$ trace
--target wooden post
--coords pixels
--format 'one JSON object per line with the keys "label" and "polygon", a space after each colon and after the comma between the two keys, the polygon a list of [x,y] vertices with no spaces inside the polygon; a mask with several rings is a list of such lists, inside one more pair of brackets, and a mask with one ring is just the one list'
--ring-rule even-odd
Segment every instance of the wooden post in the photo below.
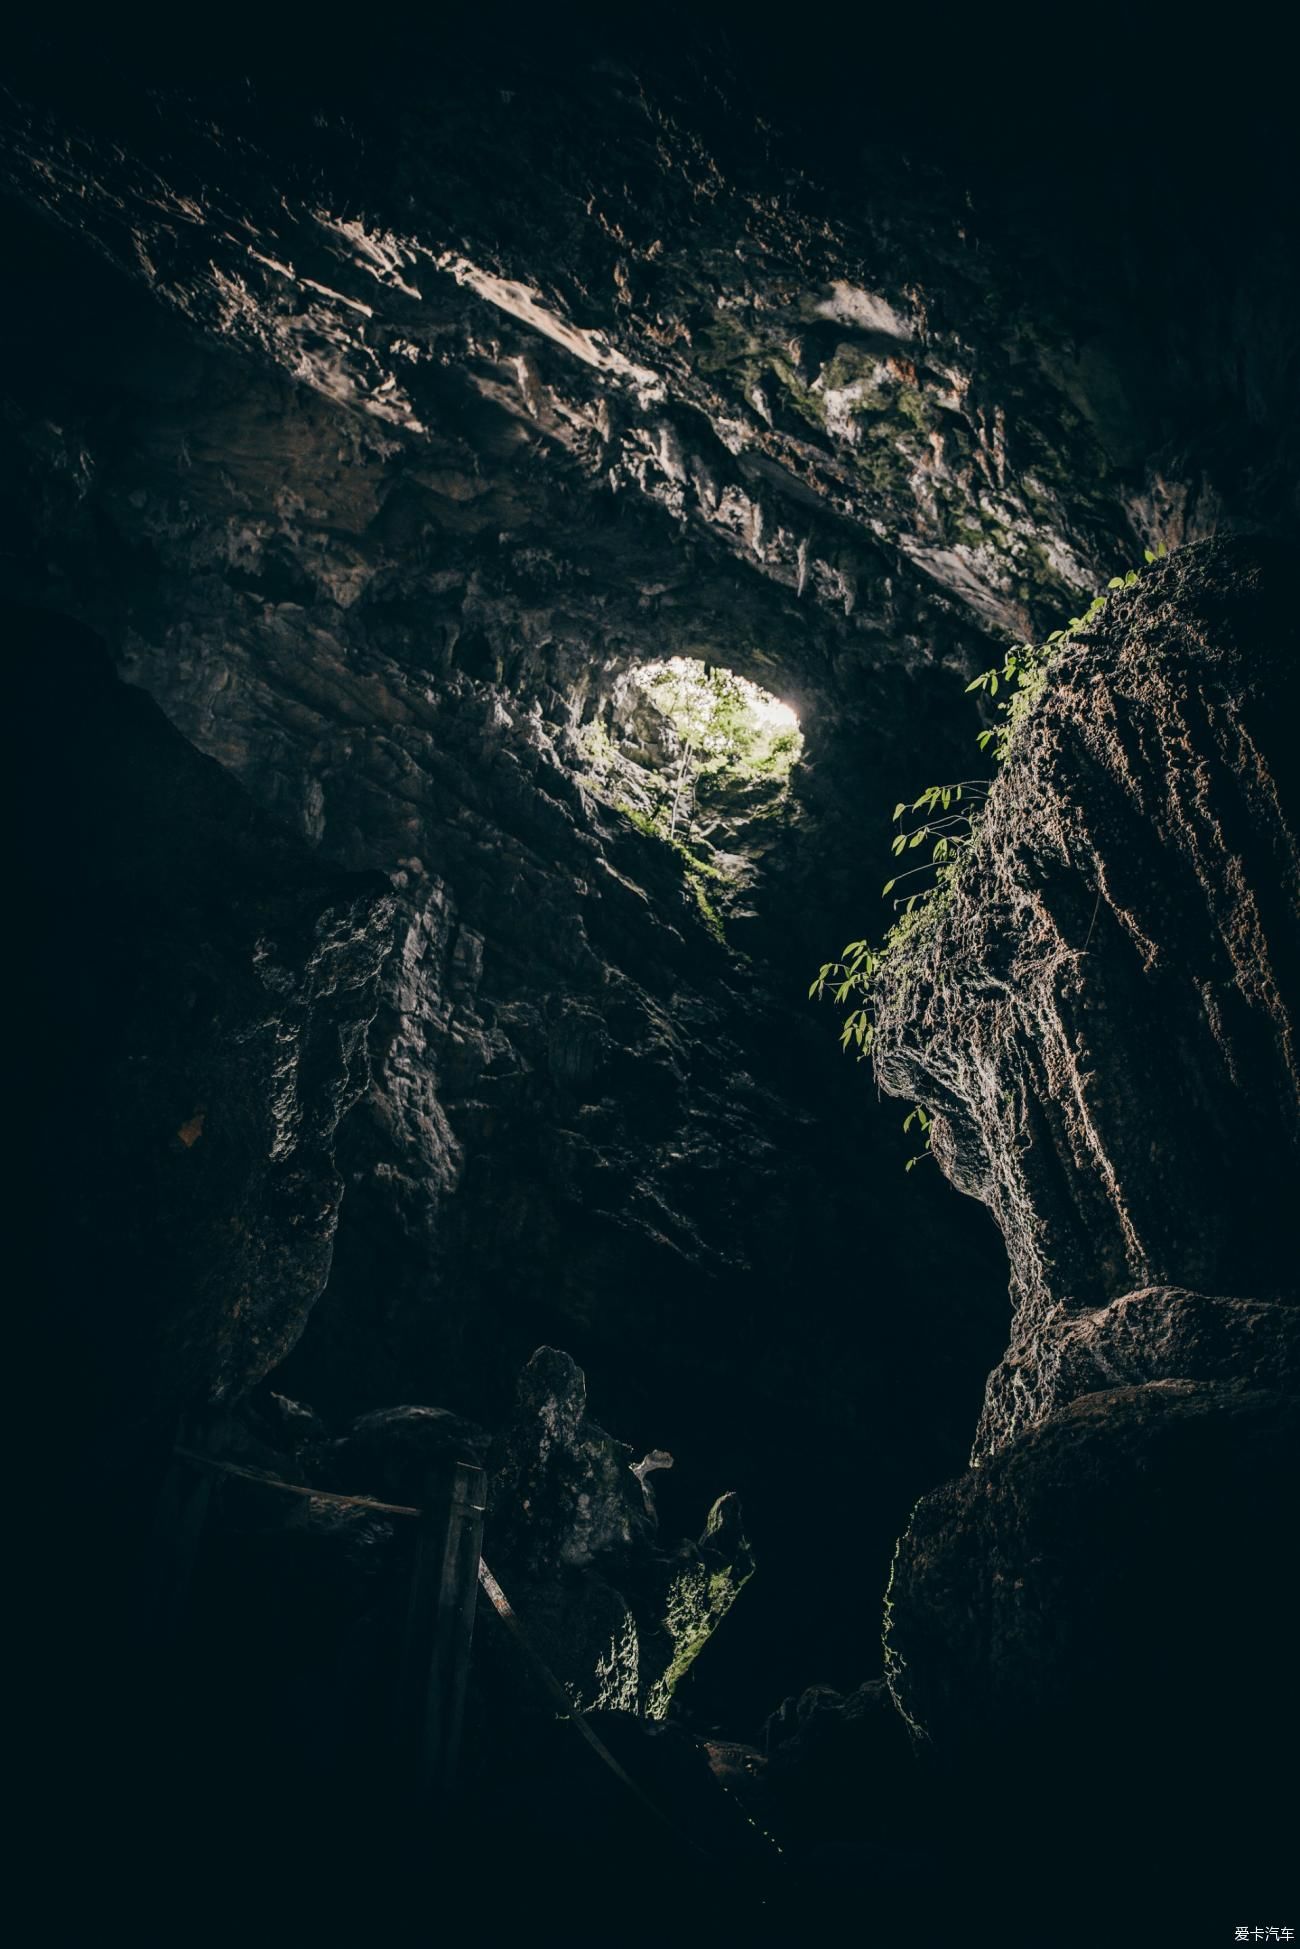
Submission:
{"label": "wooden post", "polygon": [[[152,1626],[161,1647],[173,1646],[185,1619],[212,1489],[212,1476],[173,1451],[164,1477],[156,1513],[153,1538],[155,1558]],[[183,1417],[177,1429],[175,1449],[188,1449],[202,1454],[207,1449],[206,1428]]]}
{"label": "wooden post", "polygon": [[412,1755],[416,1800],[425,1808],[444,1803],[454,1781],[464,1709],[476,1601],[485,1499],[485,1476],[481,1467],[454,1461],[431,1473],[426,1485],[413,1565],[399,1701],[398,1739]]}

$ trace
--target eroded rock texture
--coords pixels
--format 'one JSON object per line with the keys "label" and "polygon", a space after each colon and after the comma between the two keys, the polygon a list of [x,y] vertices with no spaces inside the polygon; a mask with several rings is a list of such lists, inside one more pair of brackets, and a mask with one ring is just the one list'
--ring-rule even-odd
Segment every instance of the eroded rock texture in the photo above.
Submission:
{"label": "eroded rock texture", "polygon": [[1299,1703],[1281,1592],[1282,1563],[1300,1511],[1300,1402],[1291,1394],[1241,1383],[1163,1380],[1084,1394],[965,1476],[922,1500],[898,1549],[886,1635],[892,1690],[961,1809],[954,1827],[975,1902],[992,1901],[1000,1836],[1013,1826],[1039,1900],[1069,1877],[1072,1830],[1091,1818],[1106,1825],[1105,1867],[1079,1883],[1061,1929],[1089,1941],[1116,1902],[1154,1918],[1230,1908],[1245,1886],[1276,1902],[1285,1900],[1288,1807],[1270,1783],[1279,1747],[1292,1739]]}
{"label": "eroded rock texture", "polygon": [[[751,1769],[745,1741],[717,1766],[767,1778],[789,1834],[874,1887],[961,1880],[965,1803],[1020,1817],[1048,1725],[1074,1846],[1094,1705],[1124,1767],[1139,1742],[1150,1633],[1205,1605],[1176,1682],[1230,1719],[1211,1645],[1237,1528],[1267,1553],[1283,1509],[1249,1488],[1280,1456],[1295,1277],[1275,1218],[1295,1174],[1294,644],[1280,559],[1260,547],[1187,546],[1226,529],[1295,537],[1297,323],[1294,250],[1253,191],[1234,202],[1178,112],[1154,219],[1089,90],[1076,127],[1031,141],[1004,76],[986,97],[952,56],[916,62],[930,93],[950,68],[987,166],[913,150],[916,118],[867,21],[870,87],[817,35],[815,99],[794,136],[742,69],[566,44],[551,10],[535,47],[357,33],[267,62],[261,38],[173,73],[128,38],[99,65],[16,57],[0,120],[7,261],[23,267],[0,355],[5,589],[45,617],[19,644],[34,897],[49,941],[34,1066],[54,1319],[68,1330],[43,1370],[66,1394],[79,1493],[103,1451],[135,1458],[95,1478],[91,1586],[119,1578],[180,1405],[222,1395],[251,1453],[320,1487],[413,1497],[429,1457],[496,1433],[490,1551],[582,1702],[657,1710],[748,1571],[734,1500],[718,1503],[699,1545],[665,1548],[631,1461],[673,1451],[649,1483],[675,1536],[728,1484],[742,1488],[761,1573],[723,1626],[748,1732],[783,1692],[803,1697]],[[1013,1259],[1013,1346],[990,1385],[975,1470],[921,1506],[891,1588],[894,1693],[952,1761],[953,1805],[919,1804],[875,1666],[877,1607],[892,1545],[918,1492],[957,1467],[1002,1326],[1005,1270],[982,1214],[920,1171],[803,994],[816,963],[871,924],[895,798],[973,767],[967,680],[1005,632],[1040,634],[1157,540],[1181,550],[1067,657],[992,800],[972,876],[880,1035],[881,1080],[933,1108],[940,1166],[995,1213]],[[311,1724],[293,1817],[313,1865],[339,1819],[308,1820],[314,1740],[365,1721],[390,1651],[398,1544],[370,1517],[287,1513],[256,1489],[236,1492],[200,1671],[241,1647],[195,1746],[221,1750],[224,1698],[239,1708],[233,1803],[284,1818],[266,1724]],[[710,917],[673,854],[618,807],[591,733],[647,762],[668,749],[632,705],[634,667],[678,653],[733,667],[798,707],[806,753],[779,805],[727,804]],[[591,1932],[625,1940],[630,1889],[655,1883],[660,1937],[681,1933],[677,1872],[645,1876],[646,1838],[535,1715],[503,1737],[505,1685],[480,1718],[474,1791],[531,1875],[487,1894],[529,1922],[541,1883],[614,1889]],[[702,1752],[620,1710],[614,1739],[693,1810]],[[296,1855],[228,1805],[214,1790],[218,1856]],[[980,1817],[981,1874],[1033,1889],[1037,1826],[1009,1868]],[[71,624],[94,628],[135,697],[68,654]],[[1153,1727],[1165,1779],[1186,1750],[1167,1691]],[[726,1915],[731,1891],[696,1866],[690,1899]],[[639,1444],[625,1450],[586,1415],[584,1369],[611,1424]],[[828,89],[844,109],[838,145],[815,130]],[[840,1816],[842,1795],[873,1812],[869,1844]],[[1168,1545],[1142,1568],[1141,1525]]]}
{"label": "eroded rock texture", "polygon": [[[742,1490],[786,1644],[814,1627],[795,1593],[803,1523],[830,1549],[842,1518],[804,1495],[796,1455],[816,1454],[847,1497],[874,1483],[832,1676],[854,1682],[861,1631],[916,1487],[959,1461],[961,1422],[999,1343],[1002,1274],[989,1233],[965,1214],[937,1222],[939,1187],[900,1177],[895,1131],[862,1115],[862,1088],[804,995],[822,944],[857,923],[867,866],[861,767],[902,768],[923,721],[957,760],[965,734],[958,676],[984,659],[979,621],[863,522],[928,461],[926,375],[888,368],[890,332],[920,329],[891,272],[887,237],[828,238],[829,214],[732,182],[702,140],[623,73],[582,70],[566,148],[553,140],[554,94],[527,93],[527,144],[498,86],[443,79],[455,102],[394,119],[386,91],[336,125],[279,100],[250,149],[246,90],[222,91],[215,123],[178,102],[161,117],[139,76],[75,102],[13,107],[14,244],[35,267],[30,305],[12,314],[6,522],[16,587],[88,622],[185,735],[333,868],[384,874],[396,916],[368,1041],[370,1083],[336,1144],[346,1194],[326,1291],[281,1383],[342,1427],[364,1412],[418,1399],[503,1426],[517,1370],[541,1338],[573,1350],[628,1438],[674,1451],[682,1528],[725,1486]],[[726,935],[720,942],[671,853],[601,797],[581,735],[597,722],[620,733],[632,667],[677,652],[727,663],[798,706],[808,743],[780,817],[726,834],[736,880],[712,896]],[[780,433],[747,398],[749,358],[710,360],[736,300],[785,337],[809,313],[809,380],[857,368],[880,414]],[[683,234],[671,278],[644,236],[645,287],[624,305],[615,274],[628,198],[656,232]],[[907,1280],[949,1293],[966,1283],[940,1343],[889,1296]],[[1018,583],[984,551],[993,583],[978,617],[1056,598],[1056,571]],[[1062,514],[1061,562],[1104,549],[1106,520]],[[892,1375],[925,1363],[922,1404],[899,1417]],[[897,1214],[862,1260],[863,1205],[880,1198]],[[573,188],[597,166],[618,216]],[[865,275],[876,253],[878,298],[836,296]],[[541,194],[536,159],[543,145],[561,175]],[[914,250],[926,259],[935,218],[919,212]],[[360,183],[388,216],[354,215]],[[93,360],[80,343],[84,315],[97,320]],[[778,1691],[816,1675],[799,1662]]]}
{"label": "eroded rock texture", "polygon": [[[490,1521],[493,1562],[538,1647],[580,1708],[665,1715],[675,1689],[754,1571],[735,1494],[717,1500],[698,1542],[660,1543],[654,1496],[628,1446],[613,1439],[587,1414],[585,1376],[568,1355],[546,1347],[535,1352],[519,1381],[516,1415],[494,1451]],[[656,1467],[672,1467],[672,1457],[658,1450]]]}
{"label": "eroded rock texture", "polygon": [[984,1887],[996,1823],[1009,1820],[1036,1862],[1064,1867],[1058,1830],[1085,1817],[1101,1779],[1114,1832],[1105,1882],[1080,1896],[1085,1934],[1117,1892],[1157,1913],[1148,1850],[1166,1865],[1171,1913],[1230,1906],[1241,1884],[1278,1892],[1285,1851],[1277,1796],[1238,1785],[1265,1777],[1296,1723],[1294,1672],[1273,1599],[1283,1542],[1300,1520],[1293,1204],[1297,1158],[1295,641],[1286,560],[1254,545],[1213,543],[1151,570],[1141,589],[1109,605],[1104,624],[1062,654],[989,799],[967,872],[882,1010],[876,1069],[886,1085],[935,1105],[934,1151],[946,1176],[992,1206],[1008,1244],[1016,1309],[1010,1350],[991,1378],[971,1471],[921,1500],[898,1547],[886,1608],[886,1654],[893,1695],[937,1774],[968,1809],[962,1843],[976,1887]]}
{"label": "eroded rock texture", "polygon": [[1151,569],[1140,589],[1114,600],[1091,636],[1064,652],[989,799],[967,874],[923,949],[900,976],[882,1019],[876,1071],[887,1088],[936,1106],[933,1148],[944,1173],[995,1211],[1011,1257],[1015,1317],[1011,1350],[991,1379],[977,1452],[988,1452],[1084,1392],[1137,1380],[1279,1377],[1294,1370],[1297,1324],[1294,1245],[1284,1214],[1294,1193],[1300,1138],[1296,1043],[1300,881],[1297,877],[1297,647],[1286,558],[1245,544],[1214,544]]}
{"label": "eroded rock texture", "polygon": [[[193,750],[146,697],[118,683],[99,644],[62,618],[10,610],[5,635],[13,707],[16,850],[34,956],[30,1032],[55,1025],[32,1141],[47,1200],[65,1186],[71,1199],[46,1232],[41,1269],[54,1293],[53,1318],[66,1357],[93,1373],[102,1409],[130,1423],[246,1395],[296,1344],[328,1279],[343,1187],[334,1152],[340,1125],[367,1087],[369,1029],[378,1005],[377,976],[391,949],[392,900],[380,877],[332,869],[256,809],[228,773]],[[66,906],[59,870],[75,874],[79,895]]]}

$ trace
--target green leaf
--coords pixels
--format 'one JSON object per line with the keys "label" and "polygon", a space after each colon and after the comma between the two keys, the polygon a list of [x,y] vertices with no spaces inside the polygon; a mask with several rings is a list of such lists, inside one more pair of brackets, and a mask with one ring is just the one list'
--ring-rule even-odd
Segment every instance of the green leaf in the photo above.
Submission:
{"label": "green leaf", "polygon": [[894,809],[893,818],[897,822],[904,814],[907,808],[905,802],[899,802]]}
{"label": "green leaf", "polygon": [[1152,549],[1146,548],[1144,551],[1144,561],[1149,565],[1154,563],[1157,558]]}
{"label": "green leaf", "polygon": [[1125,585],[1123,576],[1117,576],[1111,577],[1107,584],[1107,588],[1111,590],[1122,589]]}
{"label": "green leaf", "polygon": [[882,897],[886,897],[890,894],[897,883],[896,877],[886,882],[882,889]]}

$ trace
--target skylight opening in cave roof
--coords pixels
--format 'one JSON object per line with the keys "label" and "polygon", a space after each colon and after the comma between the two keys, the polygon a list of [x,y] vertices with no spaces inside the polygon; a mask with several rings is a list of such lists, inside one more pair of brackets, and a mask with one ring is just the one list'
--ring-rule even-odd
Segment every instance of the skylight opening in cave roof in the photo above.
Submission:
{"label": "skylight opening in cave roof", "polygon": [[700,769],[747,778],[784,779],[802,754],[803,740],[796,711],[742,675],[692,658],[680,656],[642,666],[634,674],[634,681],[672,726],[684,750],[690,752]]}

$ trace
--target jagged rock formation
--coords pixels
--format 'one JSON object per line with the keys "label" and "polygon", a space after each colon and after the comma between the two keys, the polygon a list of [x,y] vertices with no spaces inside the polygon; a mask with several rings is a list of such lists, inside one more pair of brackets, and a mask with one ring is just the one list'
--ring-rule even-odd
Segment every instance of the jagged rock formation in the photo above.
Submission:
{"label": "jagged rock formation", "polygon": [[1280,1579],[1300,1507],[1297,1455],[1300,1415],[1298,1397],[1237,1382],[1160,1381],[1085,1394],[1011,1443],[980,1467],[922,1500],[898,1549],[887,1632],[893,1692],[960,1812],[952,1827],[970,1900],[995,1902],[999,1836],[1014,1828],[1029,1885],[1048,1901],[1070,1861],[1081,1821],[1105,1824],[1105,1864],[1078,1889],[1061,1927],[1069,1940],[1092,1941],[1117,1903],[1133,1915],[1183,1918],[1230,1909],[1247,1885],[1268,1905],[1285,1904],[1289,1808],[1269,1784],[1278,1751],[1292,1742],[1300,1706]]}
{"label": "jagged rock formation", "polygon": [[[490,1474],[485,1550],[528,1641],[582,1710],[664,1720],[677,1686],[754,1571],[735,1495],[718,1499],[699,1543],[661,1537],[652,1498],[630,1460],[631,1452],[587,1415],[585,1376],[567,1354],[542,1347],[520,1376],[515,1418],[496,1438],[448,1410],[406,1405],[366,1414],[336,1436],[305,1406],[273,1393],[205,1420],[206,1451],[253,1474],[218,1476],[206,1528],[202,1576],[187,1606],[185,1669],[198,1670],[201,1702],[188,1701],[190,1684],[177,1681],[177,1691],[212,1724],[237,1712],[246,1744],[303,1748],[338,1793],[355,1768],[401,1777],[404,1760],[392,1743],[393,1690],[409,1595],[415,1525],[385,1509],[329,1498],[364,1495],[420,1508],[447,1460],[485,1463]],[[488,1643],[488,1678],[478,1681],[476,1709],[495,1739],[508,1738],[512,1710],[551,1721],[555,1703],[512,1647]],[[322,1492],[309,1498],[285,1493],[273,1483],[295,1483]],[[219,1697],[207,1699],[216,1663],[224,1664]],[[220,1658],[216,1648],[234,1634],[239,1654]]]}
{"label": "jagged rock formation", "polygon": [[760,1747],[713,1739],[705,1742],[713,1772],[752,1810],[753,1817],[824,1876],[838,1857],[850,1852],[854,1865],[889,1874],[923,1872],[923,1777],[910,1750],[908,1730],[883,1679],[871,1679],[846,1696],[820,1685],[784,1702],[764,1725]]}
{"label": "jagged rock formation", "polygon": [[[196,291],[176,307],[180,261],[156,280],[101,267],[129,202],[148,261],[161,265],[179,196],[116,164],[100,176],[107,199],[72,242],[19,220],[14,243],[40,268],[30,308],[8,319],[22,389],[7,425],[5,529],[16,587],[96,624],[126,673],[269,813],[339,869],[383,873],[395,907],[368,1046],[370,1085],[340,1134],[336,1162],[348,1188],[326,1290],[281,1385],[339,1423],[413,1396],[501,1425],[517,1369],[541,1337],[574,1348],[618,1425],[689,1456],[669,1495],[742,1486],[785,1639],[812,1627],[795,1596],[796,1507],[830,1547],[840,1520],[808,1510],[790,1455],[815,1445],[837,1482],[876,1482],[856,1585],[867,1607],[917,1485],[957,1463],[959,1423],[939,1403],[968,1401],[997,1346],[1001,1275],[986,1231],[934,1217],[937,1188],[897,1177],[895,1134],[879,1124],[830,1149],[823,1130],[855,1128],[861,1090],[804,998],[809,967],[861,898],[861,755],[901,767],[915,706],[956,744],[961,670],[984,658],[973,626],[896,555],[869,546],[852,603],[812,545],[802,596],[796,554],[763,547],[753,509],[733,526],[664,507],[659,466],[624,476],[578,411],[607,412],[630,451],[656,451],[668,396],[641,409],[626,374],[579,351],[434,266],[415,300],[317,265],[304,312],[283,312],[282,276],[249,259],[247,302],[211,303],[229,226],[177,217]],[[781,822],[752,848],[757,871],[719,944],[675,857],[593,790],[582,727],[614,709],[633,665],[682,651],[725,662],[800,706],[807,745]],[[329,377],[336,355],[358,371],[397,345],[377,314],[389,296],[411,319],[420,402],[413,427]],[[946,1292],[974,1279],[933,1360],[921,1319],[886,1300],[906,1278]],[[881,1180],[900,1216],[874,1250],[868,1291],[848,1322],[842,1295],[859,1285],[863,1188]],[[924,1411],[897,1417],[890,1373],[928,1363]],[[733,374],[709,381],[712,413],[743,412],[766,439]],[[270,178],[236,139],[223,158],[256,202]],[[861,1623],[846,1610],[834,1677],[854,1679]],[[848,556],[863,544],[854,521],[832,512],[826,549]],[[89,306],[99,322],[94,362],[80,358],[74,323]],[[806,1293],[794,1357],[781,1329],[794,1285]],[[426,137],[414,125],[407,159],[371,151],[378,174],[412,166]],[[774,483],[814,521],[823,489]],[[520,358],[538,373],[535,418],[517,379]],[[828,360],[860,327],[828,319]],[[733,1382],[738,1336],[754,1350],[745,1387]],[[708,454],[717,443],[702,409],[689,423]],[[511,208],[483,182],[483,222]],[[664,368],[688,387],[683,339]],[[669,147],[663,193],[677,198],[676,147]]]}
{"label": "jagged rock formation", "polygon": [[[7,180],[23,199],[83,236],[197,327],[360,414],[372,442],[392,455],[421,455],[411,507],[500,528],[480,435],[495,420],[496,461],[542,451],[575,503],[611,492],[645,501],[698,536],[714,560],[739,560],[785,594],[868,632],[917,602],[908,564],[1000,626],[1021,628],[1027,603],[1064,600],[1111,556],[1129,521],[1187,539],[1218,511],[1207,455],[1182,456],[1180,478],[1166,480],[1158,426],[1196,377],[1108,334],[1053,315],[1059,291],[1022,303],[1018,251],[986,238],[971,200],[880,155],[865,209],[790,166],[776,183],[757,179],[744,151],[755,124],[708,89],[665,100],[637,74],[602,63],[566,76],[570,113],[582,133],[556,148],[553,105],[539,76],[502,88],[499,61],[482,77],[460,69],[440,102],[422,92],[395,115],[390,75],[379,101],[352,101],[346,119],[277,98],[271,116],[239,90],[200,113],[190,91],[154,118],[147,98],[83,99],[55,114],[14,92],[5,145]],[[348,571],[337,558],[324,572],[343,590]]]}
{"label": "jagged rock formation", "polygon": [[494,1562],[544,1656],[581,1708],[665,1715],[676,1687],[753,1572],[753,1560],[734,1494],[715,1502],[698,1545],[683,1540],[673,1548],[660,1543],[654,1503],[627,1445],[614,1440],[586,1414],[586,1377],[569,1356],[544,1347],[534,1354],[520,1378],[516,1416],[494,1450],[489,1528]]}
{"label": "jagged rock formation", "polygon": [[[1048,1858],[1091,1792],[1080,1745],[1120,1754],[1140,1744],[1152,1773],[1107,1780],[1107,1808],[1119,1831],[1109,1878],[1158,1908],[1142,1867],[1148,1846],[1163,1852],[1180,1907],[1228,1902],[1239,1877],[1273,1891],[1285,1851],[1275,1802],[1237,1793],[1293,1735],[1299,1701],[1273,1603],[1251,1601],[1243,1575],[1268,1581],[1300,1513],[1297,1431],[1300,1326],[1289,1215],[1297,1165],[1295,640],[1285,560],[1253,545],[1217,543],[1164,564],[1059,659],[988,800],[968,866],[906,969],[897,968],[879,1018],[876,1071],[888,1087],[935,1105],[934,1152],[945,1175],[992,1206],[1008,1244],[1016,1309],[1011,1347],[990,1383],[972,1471],[921,1500],[898,1547],[885,1616],[891,1690],[914,1733],[963,1798],[975,1782]],[[975,1861],[992,1838],[977,1807],[965,1838]]]}
{"label": "jagged rock formation", "polygon": [[[582,1702],[658,1710],[748,1569],[730,1500],[699,1544],[664,1550],[627,1451],[588,1421],[579,1366],[555,1355],[513,1380],[539,1339],[574,1348],[614,1426],[678,1455],[656,1490],[672,1535],[725,1483],[742,1485],[762,1573],[726,1625],[748,1730],[785,1690],[805,1698],[752,1772],[803,1846],[826,1819],[844,1871],[1024,1879],[1052,1852],[1017,1768],[1055,1765],[1045,1804],[1088,1811],[1072,1762],[1097,1724],[1131,1745],[1158,1631],[1203,1608],[1172,1682],[1199,1699],[1239,1530],[1261,1554],[1278,1534],[1295,1275],[1276,1221],[1294,1175],[1294,640],[1277,556],[1185,545],[1234,526],[1295,537],[1297,302],[1288,232],[1204,185],[1199,144],[1154,223],[1134,195],[1122,142],[1035,138],[1034,171],[932,167],[900,137],[850,157],[786,137],[735,74],[505,49],[406,63],[386,34],[338,59],[295,46],[285,72],[159,76],[149,62],[16,61],[0,110],[6,260],[24,268],[0,327],[0,534],[8,594],[43,614],[17,642],[31,909],[50,943],[29,1024],[55,1344],[40,1371],[61,1398],[88,1584],[105,1598],[104,1671],[140,1671],[127,1598],[175,1411],[220,1395],[252,1450],[322,1486],[410,1498],[430,1457],[494,1428],[498,1567]],[[948,1771],[900,1786],[900,1725],[866,1667],[889,1550],[919,1490],[958,1467],[982,1380],[1002,1343],[1003,1266],[983,1214],[902,1165],[896,1130],[802,998],[813,966],[874,913],[888,807],[910,782],[972,768],[964,679],[990,662],[990,635],[1037,633],[1157,539],[1183,549],[1067,658],[992,799],[971,877],[879,1036],[882,1081],[934,1107],[939,1164],[998,1217],[1013,1262],[1013,1346],[989,1386],[976,1470],[923,1502],[898,1554],[890,1600],[894,1692]],[[250,1488],[213,1577],[269,1625],[291,1677],[279,1684],[237,1615],[215,1611],[202,1660],[243,1647],[196,1740],[274,1817],[280,1781],[256,1761],[266,1717],[359,1736],[390,1629],[398,1545],[368,1518],[277,1514]],[[744,869],[714,925],[673,855],[603,790],[590,739],[599,725],[653,766],[668,746],[627,710],[633,668],[678,653],[728,665],[799,708],[806,750],[779,808],[728,801],[719,830]],[[510,1747],[502,1694],[480,1698],[477,1798],[511,1837],[534,1842],[523,1914],[557,1847],[569,1876],[644,1877],[644,1843],[525,1713]],[[692,1805],[701,1751],[620,1711],[617,1734]],[[87,624],[172,726],[70,650],[71,623]],[[1087,142],[1088,188],[1056,205],[1055,157]],[[1166,1774],[1186,1751],[1166,1685],[1155,1736]],[[831,1817],[851,1793],[881,1812],[868,1844]],[[1011,1875],[985,1805],[1022,1839]],[[1220,1673],[1206,1723],[1229,1741]],[[223,1749],[222,1695],[248,1738]]]}
{"label": "jagged rock formation", "polygon": [[[105,1412],[126,1424],[245,1395],[287,1356],[327,1282],[343,1187],[334,1152],[340,1125],[367,1087],[367,1037],[378,1003],[378,974],[391,949],[392,902],[384,880],[332,868],[256,809],[228,773],[192,749],[148,698],[118,683],[100,646],[66,619],[11,610],[8,616],[17,856],[34,950],[29,1027],[58,1024],[58,1054],[47,1059],[31,1149],[46,1174],[43,1199],[75,1183],[75,1204],[50,1226],[45,1263],[58,1330],[93,1376]],[[78,950],[70,951],[52,861],[76,870]]]}
{"label": "jagged rock formation", "polygon": [[1251,545],[1219,543],[1154,567],[1140,589],[1115,600],[1090,635],[1062,652],[981,818],[977,844],[950,905],[899,976],[881,1014],[875,1068],[886,1089],[935,1106],[933,1150],[946,1176],[993,1209],[1008,1245],[1015,1312],[1011,1350],[992,1378],[976,1452],[988,1453],[1084,1391],[1139,1379],[1280,1378],[1295,1366],[1298,1322],[1293,1244],[1279,1218],[1293,1192],[1300,1152],[1300,1079],[1296,1055],[1300,869],[1297,853],[1297,644],[1287,560]]}

